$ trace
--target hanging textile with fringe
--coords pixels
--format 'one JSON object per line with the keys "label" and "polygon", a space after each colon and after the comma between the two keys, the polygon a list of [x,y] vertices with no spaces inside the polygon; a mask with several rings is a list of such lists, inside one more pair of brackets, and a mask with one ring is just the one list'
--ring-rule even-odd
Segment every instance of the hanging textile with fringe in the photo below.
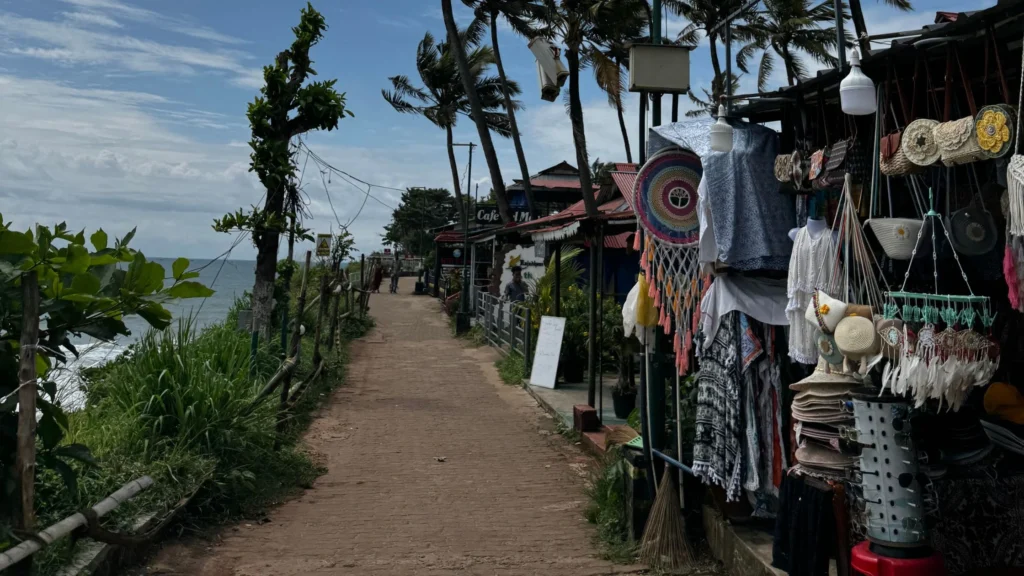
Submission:
{"label": "hanging textile with fringe", "polygon": [[634,243],[634,250],[642,250],[641,266],[648,281],[648,293],[658,310],[658,324],[666,335],[673,335],[673,350],[676,356],[677,373],[685,374],[689,367],[688,359],[700,318],[699,307],[704,293],[710,284],[710,278],[699,277],[698,247],[699,227],[697,212],[698,199],[697,188],[703,174],[700,158],[692,151],[669,147],[652,156],[639,171],[634,186],[634,205],[638,221],[638,231]]}

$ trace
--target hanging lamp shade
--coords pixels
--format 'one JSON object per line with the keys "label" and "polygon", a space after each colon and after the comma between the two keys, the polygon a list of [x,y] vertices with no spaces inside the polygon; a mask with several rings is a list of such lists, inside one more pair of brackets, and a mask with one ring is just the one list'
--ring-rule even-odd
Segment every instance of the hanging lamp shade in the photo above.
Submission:
{"label": "hanging lamp shade", "polygon": [[875,86],[872,80],[862,72],[860,65],[860,56],[857,49],[853,49],[850,58],[851,70],[847,77],[843,79],[840,86],[841,108],[845,114],[857,116],[875,114],[877,107]]}
{"label": "hanging lamp shade", "polygon": [[721,152],[730,152],[733,147],[733,128],[726,120],[726,113],[724,105],[720,105],[718,112],[718,119],[710,128],[710,143],[712,151]]}

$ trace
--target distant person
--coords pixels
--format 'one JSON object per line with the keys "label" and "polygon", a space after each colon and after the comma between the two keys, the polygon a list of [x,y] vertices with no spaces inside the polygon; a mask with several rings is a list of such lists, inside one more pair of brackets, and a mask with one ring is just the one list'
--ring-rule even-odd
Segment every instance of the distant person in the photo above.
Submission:
{"label": "distant person", "polygon": [[525,301],[528,290],[522,279],[522,268],[519,266],[514,266],[511,270],[513,275],[512,280],[506,284],[503,293],[503,297],[507,300],[513,302],[521,302]]}
{"label": "distant person", "polygon": [[390,282],[391,281],[390,287],[390,291],[392,294],[397,293],[400,274],[399,268],[397,265],[391,268]]}

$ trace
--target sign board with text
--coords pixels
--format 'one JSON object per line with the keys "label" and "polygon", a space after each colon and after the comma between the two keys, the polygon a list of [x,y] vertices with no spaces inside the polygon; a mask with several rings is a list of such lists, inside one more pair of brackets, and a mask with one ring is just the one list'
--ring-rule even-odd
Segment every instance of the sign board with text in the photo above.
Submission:
{"label": "sign board with text", "polygon": [[529,384],[554,390],[566,320],[564,317],[542,316],[535,350]]}
{"label": "sign board with text", "polygon": [[[500,214],[496,204],[476,204],[475,209],[474,218],[476,222],[490,224],[501,224]],[[512,215],[513,219],[515,223],[522,223],[530,220],[529,210],[522,210],[514,209]]]}

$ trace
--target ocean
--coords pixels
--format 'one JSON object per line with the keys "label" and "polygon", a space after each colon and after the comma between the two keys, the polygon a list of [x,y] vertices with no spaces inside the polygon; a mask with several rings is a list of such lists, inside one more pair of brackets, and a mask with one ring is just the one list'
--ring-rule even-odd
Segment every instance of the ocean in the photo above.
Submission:
{"label": "ocean", "polygon": [[[190,262],[190,270],[200,270],[198,281],[215,290],[215,294],[205,299],[191,299],[168,302],[165,306],[173,314],[172,328],[180,318],[186,318],[190,315],[194,316],[194,326],[196,330],[223,320],[236,299],[252,288],[254,280],[255,261],[235,260],[218,260],[214,261],[197,259]],[[150,327],[140,316],[125,317],[125,323],[131,331],[131,335],[121,337],[113,342],[98,341],[88,336],[71,340],[80,353],[79,359],[72,359],[55,379],[58,384],[58,398],[65,409],[77,409],[85,401],[80,391],[78,372],[83,368],[100,365],[118,356],[131,344],[141,338]],[[174,258],[152,258],[154,262],[161,264],[169,275]]]}

